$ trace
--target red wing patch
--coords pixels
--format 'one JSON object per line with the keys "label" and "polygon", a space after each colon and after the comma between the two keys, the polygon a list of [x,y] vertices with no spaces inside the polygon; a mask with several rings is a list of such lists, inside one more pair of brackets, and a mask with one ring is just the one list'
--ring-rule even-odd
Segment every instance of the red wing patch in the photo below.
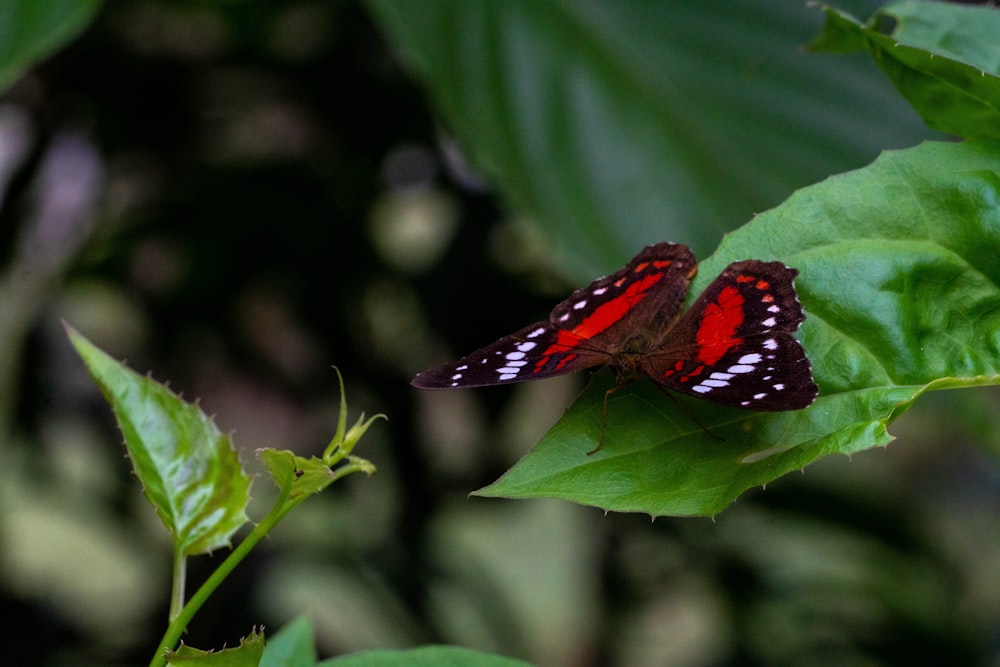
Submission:
{"label": "red wing patch", "polygon": [[704,313],[699,323],[696,335],[697,349],[697,360],[704,364],[713,365],[727,352],[742,343],[742,339],[736,337],[736,332],[743,323],[745,299],[736,287],[726,285],[715,300],[706,305]]}

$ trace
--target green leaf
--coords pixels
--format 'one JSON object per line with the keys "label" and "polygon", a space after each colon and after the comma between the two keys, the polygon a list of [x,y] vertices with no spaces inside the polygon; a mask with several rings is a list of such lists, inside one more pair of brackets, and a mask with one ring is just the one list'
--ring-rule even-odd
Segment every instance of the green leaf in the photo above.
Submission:
{"label": "green leaf", "polygon": [[132,371],[103,352],[67,324],[68,336],[112,408],[124,438],[126,447],[145,494],[173,536],[175,551],[182,556],[206,553],[228,544],[233,533],[248,521],[245,511],[249,498],[250,479],[243,471],[228,435],[222,434],[213,422],[196,406],[185,402],[161,384]]}
{"label": "green leaf", "polygon": [[267,642],[259,667],[313,667],[317,661],[313,625],[308,616],[301,616],[286,625]]}
{"label": "green leaf", "polygon": [[101,5],[100,0],[4,0],[0,7],[0,92],[12,84],[26,69],[54,52],[73,39],[90,24]]}
{"label": "green leaf", "polygon": [[807,316],[799,335],[811,359],[821,395],[809,409],[782,413],[762,413],[726,408],[680,396],[675,405],[646,382],[612,394],[607,404],[608,422],[603,449],[588,457],[601,435],[603,398],[611,380],[600,375],[542,441],[507,473],[477,494],[515,498],[557,497],[616,511],[639,511],[657,515],[715,515],[746,489],[764,484],[830,453],[849,454],[891,441],[887,426],[927,390],[997,384],[1000,374],[1000,143],[927,143],[913,149],[886,153],[870,166],[799,191],[780,207],[762,214],[727,237],[715,254],[703,262],[688,298],[694,298],[729,262],[750,257],[782,261],[801,270],[796,285]]}
{"label": "green leaf", "polygon": [[182,644],[177,651],[169,651],[167,655],[167,664],[177,667],[258,667],[265,647],[264,633],[255,631],[250,636],[241,640],[239,647],[227,648],[217,651],[205,651],[193,648]]}
{"label": "green leaf", "polygon": [[493,177],[521,211],[530,213],[581,277],[594,276],[632,255],[642,244],[669,239],[685,242],[702,255],[716,246],[722,234],[758,212],[776,205],[796,188],[869,162],[882,147],[910,145],[926,132],[867,62],[807,56],[799,47],[815,32],[816,13],[804,4],[763,1],[640,2],[505,0],[368,0],[377,20],[423,83],[477,165]]}
{"label": "green leaf", "polygon": [[825,6],[826,26],[811,46],[817,50],[845,52],[867,48],[903,95],[931,127],[968,138],[1000,139],[1000,33],[1000,12],[994,7],[975,7],[935,2],[915,2],[907,0],[889,5],[878,11],[865,25],[847,14]]}
{"label": "green leaf", "polygon": [[509,658],[479,652],[459,647],[439,646],[427,646],[405,650],[384,650],[363,652],[337,658],[319,663],[324,667],[396,667],[403,665],[410,667],[531,667],[528,663]]}

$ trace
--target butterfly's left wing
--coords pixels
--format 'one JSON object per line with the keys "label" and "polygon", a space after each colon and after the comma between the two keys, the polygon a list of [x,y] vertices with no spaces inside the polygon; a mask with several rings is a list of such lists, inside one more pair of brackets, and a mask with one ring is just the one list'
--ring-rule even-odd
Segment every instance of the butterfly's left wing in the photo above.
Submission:
{"label": "butterfly's left wing", "polygon": [[608,364],[626,339],[645,328],[672,322],[683,301],[689,282],[697,267],[693,253],[683,244],[660,243],[645,247],[623,268],[614,274],[597,279],[589,285],[574,292],[552,310],[549,321],[528,326],[456,361],[418,374],[411,382],[413,386],[425,389],[443,389],[484,386],[542,379]]}
{"label": "butterfly's left wing", "polygon": [[729,406],[768,411],[800,410],[812,403],[818,392],[804,348],[792,335],[805,318],[792,281],[799,272],[778,262],[748,260],[731,264],[708,287],[665,335],[658,350],[641,361],[643,370],[655,380],[670,389]]}
{"label": "butterfly's left wing", "polygon": [[413,386],[423,389],[444,389],[489,386],[547,378],[606,364],[610,358],[607,353],[589,345],[586,339],[568,330],[559,328],[550,322],[540,322],[524,328],[468,355],[456,361],[418,374],[411,382]]}

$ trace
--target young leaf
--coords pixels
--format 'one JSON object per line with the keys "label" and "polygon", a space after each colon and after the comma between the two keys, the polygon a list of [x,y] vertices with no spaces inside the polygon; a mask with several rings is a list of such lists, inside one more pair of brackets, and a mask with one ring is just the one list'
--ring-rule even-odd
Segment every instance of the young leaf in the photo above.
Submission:
{"label": "young leaf", "polygon": [[[865,25],[845,13],[825,6],[826,22],[823,31],[811,45],[817,50],[847,52],[867,48],[903,95],[932,128],[970,138],[1000,139],[1000,34],[1000,12],[994,7],[974,7],[942,2],[915,2],[907,0],[882,7]],[[883,32],[883,26],[891,26],[891,32]]]}
{"label": "young leaf", "polygon": [[275,517],[281,517],[310,495],[319,492],[338,479],[355,472],[363,472],[370,476],[376,471],[375,466],[366,460],[351,454],[354,448],[376,419],[386,419],[385,415],[377,414],[365,421],[363,413],[352,428],[347,429],[347,400],[342,376],[336,368],[341,396],[337,430],[321,457],[304,458],[286,450],[282,451],[267,448],[258,450],[258,455],[281,492],[281,496],[274,511]]}
{"label": "young leaf", "polygon": [[215,424],[197,406],[187,403],[160,383],[135,373],[100,350],[67,324],[68,336],[112,408],[124,438],[126,447],[145,494],[173,536],[176,552],[181,556],[206,553],[228,544],[233,533],[248,521],[245,511],[249,498],[250,479],[242,469],[229,437],[219,431]]}
{"label": "young leaf", "polygon": [[911,150],[886,153],[867,168],[841,175],[805,189],[728,236],[713,256],[704,261],[691,287],[689,301],[731,261],[749,258],[783,261],[801,272],[795,283],[807,316],[800,333],[820,388],[819,398],[808,409],[777,414],[725,408],[679,396],[676,405],[647,384],[613,393],[607,405],[608,424],[602,449],[588,457],[602,433],[602,402],[610,381],[599,376],[540,444],[497,481],[476,493],[487,496],[563,498],[611,510],[648,512],[653,515],[714,515],[747,489],[767,482],[831,453],[849,454],[891,441],[886,427],[927,390],[1000,383],[1000,225],[996,216],[1000,199],[1000,143],[927,143]]}

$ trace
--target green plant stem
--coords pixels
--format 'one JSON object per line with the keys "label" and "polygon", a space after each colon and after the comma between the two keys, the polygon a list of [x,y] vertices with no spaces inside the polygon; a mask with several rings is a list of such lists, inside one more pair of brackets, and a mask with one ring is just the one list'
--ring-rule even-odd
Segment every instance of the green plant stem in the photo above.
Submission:
{"label": "green plant stem", "polygon": [[[289,500],[292,484],[282,489],[275,503],[265,517],[230,554],[194,594],[178,613],[174,613],[175,604],[179,606],[183,598],[186,559],[182,554],[175,558],[175,577],[170,622],[153,658],[150,663],[150,667],[161,667],[165,664],[167,651],[176,646],[192,618],[212,593],[256,545],[286,514],[310,495],[303,495]],[[327,486],[348,475],[357,472],[370,473],[371,465],[363,460],[348,456],[348,463],[333,470]]]}
{"label": "green plant stem", "polygon": [[[207,599],[253,548],[297,502],[287,505],[287,500],[291,487],[289,486],[281,491],[274,505],[266,516],[228,556],[194,594],[177,615],[171,619],[167,629],[150,663],[150,667],[162,667],[166,660],[166,651],[176,646],[190,621]],[[178,585],[175,581],[174,587],[176,591]],[[179,586],[183,591],[183,582]]]}

